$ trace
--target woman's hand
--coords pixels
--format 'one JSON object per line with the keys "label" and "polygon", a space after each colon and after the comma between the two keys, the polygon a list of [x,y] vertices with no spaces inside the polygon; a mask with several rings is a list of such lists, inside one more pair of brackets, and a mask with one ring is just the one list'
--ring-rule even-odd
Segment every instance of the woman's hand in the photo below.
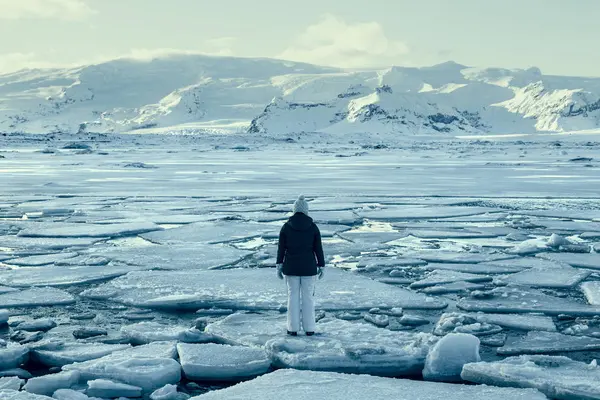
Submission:
{"label": "woman's hand", "polygon": [[324,274],[324,268],[322,267],[318,267],[318,278],[319,280],[323,278]]}
{"label": "woman's hand", "polygon": [[277,271],[277,275],[279,279],[283,280],[284,278],[282,270],[283,270],[283,264],[278,264],[276,265]]}

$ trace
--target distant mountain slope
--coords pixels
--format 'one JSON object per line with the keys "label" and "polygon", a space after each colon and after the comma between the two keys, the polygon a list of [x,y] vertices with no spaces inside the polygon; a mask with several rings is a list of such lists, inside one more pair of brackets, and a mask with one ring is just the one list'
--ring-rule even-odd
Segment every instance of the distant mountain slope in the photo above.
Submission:
{"label": "distant mountain slope", "polygon": [[188,55],[177,55],[142,61],[123,59],[73,69],[28,70],[0,76],[0,132],[121,132],[151,128],[180,129],[184,126],[196,131],[232,133],[246,131],[270,135],[282,135],[298,132],[409,134],[430,133],[527,133],[539,131],[568,131],[600,128],[600,79],[546,76],[538,70],[476,69],[450,62],[427,68],[393,68],[370,71],[349,71],[278,60]]}

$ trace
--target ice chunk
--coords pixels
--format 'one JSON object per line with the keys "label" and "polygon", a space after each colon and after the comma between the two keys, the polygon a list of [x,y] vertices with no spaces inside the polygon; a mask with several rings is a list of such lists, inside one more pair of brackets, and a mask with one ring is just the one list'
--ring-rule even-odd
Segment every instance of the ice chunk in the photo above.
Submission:
{"label": "ice chunk", "polygon": [[112,264],[104,266],[83,266],[61,267],[50,266],[42,268],[28,267],[24,267],[12,270],[4,271],[0,278],[0,282],[17,287],[43,286],[60,287],[96,282],[120,276],[137,269],[146,269],[146,267],[139,267],[121,264],[116,266]]}
{"label": "ice chunk", "polygon": [[585,253],[581,254],[567,253],[545,253],[537,255],[537,256],[542,258],[564,263],[568,264],[574,267],[585,268],[591,269],[600,270],[600,254],[596,253]]}
{"label": "ice chunk", "polygon": [[417,259],[402,258],[374,257],[362,257],[357,264],[357,268],[363,268],[368,270],[373,269],[398,268],[416,266],[422,266],[428,264],[425,261]]}
{"label": "ice chunk", "polygon": [[357,212],[360,217],[375,220],[398,221],[407,220],[447,218],[471,216],[488,213],[497,210],[481,207],[442,207],[408,206],[392,206],[377,210],[360,210]]}
{"label": "ice chunk", "polygon": [[79,371],[83,380],[106,379],[141,387],[145,393],[149,393],[167,384],[174,384],[179,382],[181,378],[181,366],[174,359],[177,355],[175,342],[156,342],[116,352],[98,359],[66,365],[61,369],[68,371]]}
{"label": "ice chunk", "polygon": [[181,343],[177,346],[181,363],[185,376],[191,380],[206,380],[210,381],[221,380],[229,380],[233,381],[245,379],[253,377],[267,373],[271,365],[271,361],[263,350],[257,348],[216,344],[183,344]]}
{"label": "ice chunk", "polygon": [[190,400],[244,400],[249,399],[272,400],[280,400],[285,393],[285,400],[325,399],[330,400],[365,399],[378,400],[401,399],[408,398],[417,400],[435,400],[439,399],[450,400],[480,399],[493,400],[546,400],[545,396],[536,390],[460,385],[386,378],[366,375],[354,375],[324,372],[289,370],[279,370],[247,382],[243,383],[221,390],[213,391]]}
{"label": "ice chunk", "polygon": [[495,284],[504,285],[521,285],[534,287],[551,288],[560,288],[569,289],[574,287],[590,276],[591,271],[583,271],[570,267],[564,268],[542,269],[535,268],[510,275],[497,277],[493,280]]}
{"label": "ice chunk", "polygon": [[496,274],[503,274],[519,272],[525,269],[517,266],[501,265],[496,265],[489,263],[483,264],[437,263],[432,263],[423,267],[424,269],[432,271],[439,270],[446,270],[460,272],[464,273],[489,275]]}
{"label": "ice chunk", "polygon": [[53,328],[57,326],[56,322],[54,320],[47,318],[35,319],[37,320],[27,321],[23,322],[16,326],[16,330],[21,330],[30,332],[34,332],[39,331],[46,332]]}
{"label": "ice chunk", "polygon": [[60,389],[55,391],[52,398],[56,400],[99,400],[97,399],[91,399],[83,393],[72,389]]}
{"label": "ice chunk", "polygon": [[0,236],[0,242],[4,247],[14,249],[41,250],[46,251],[53,250],[57,250],[87,248],[100,241],[102,239],[96,238],[82,238],[78,237],[68,238],[36,238],[12,236]]}
{"label": "ice chunk", "polygon": [[200,331],[194,328],[190,328],[186,326],[176,325],[171,324],[167,325],[156,322],[151,322],[145,321],[134,324],[121,327],[121,333],[130,340],[132,344],[136,345],[145,344],[158,341],[167,341],[174,340],[189,343],[206,343],[214,340],[213,336]]}
{"label": "ice chunk", "polygon": [[8,310],[6,310],[0,309],[0,326],[7,324],[8,320],[9,320],[10,314]]}
{"label": "ice chunk", "polygon": [[212,244],[225,243],[235,241],[245,240],[256,237],[273,230],[273,226],[268,224],[242,222],[240,221],[221,221],[216,223],[208,222],[196,223],[187,225],[177,228],[143,234],[140,236],[149,241],[158,244],[179,244],[186,242]]}
{"label": "ice chunk", "polygon": [[548,354],[575,351],[593,351],[600,350],[600,339],[590,338],[592,337],[566,335],[555,332],[545,332],[529,331],[526,337],[517,340],[502,347],[497,349],[497,353],[501,355],[540,354]]}
{"label": "ice chunk", "polygon": [[600,367],[574,361],[566,357],[532,355],[508,358],[504,360],[495,362],[483,362],[467,364],[463,367],[462,378],[469,381],[481,384],[509,387],[528,388],[536,388],[550,398],[563,400],[586,399],[595,399],[600,397]]}
{"label": "ice chunk", "polygon": [[413,256],[424,260],[430,263],[443,263],[466,264],[492,263],[490,262],[505,260],[514,258],[514,256],[506,255],[479,253],[453,252],[436,250],[436,251],[427,250],[414,253],[415,254],[407,254],[407,256]]}
{"label": "ice chunk", "polygon": [[69,371],[37,377],[28,380],[24,387],[27,392],[42,395],[51,396],[57,390],[70,388],[77,384],[80,378],[80,375],[78,371]]}
{"label": "ice chunk", "polygon": [[[202,270],[180,271],[155,271],[133,272],[97,287],[83,292],[82,296],[92,298],[107,298],[134,306],[173,309],[194,309],[215,307],[254,310],[280,310],[286,308],[287,300],[285,286],[273,276],[274,272],[270,269],[233,269],[225,271],[206,271]],[[384,284],[334,268],[329,268],[326,276],[316,287],[316,307],[325,310],[367,310],[371,308],[439,309],[446,307],[446,302],[400,288]]]}
{"label": "ice chunk", "polygon": [[407,233],[413,236],[423,239],[477,239],[494,238],[500,235],[478,232],[465,230],[463,229],[441,230],[428,230],[412,229],[408,229]]}
{"label": "ice chunk", "polygon": [[358,222],[360,218],[350,210],[340,211],[324,211],[314,211],[310,212],[310,215],[317,224],[333,224],[348,225],[352,226]]}
{"label": "ice chunk", "polygon": [[3,377],[1,378],[0,379],[0,391],[3,390],[13,390],[17,391],[21,389],[21,387],[25,382],[24,380],[17,377]]}
{"label": "ice chunk", "polygon": [[509,329],[529,331],[539,331],[556,332],[556,327],[551,317],[527,314],[522,315],[518,314],[499,314],[477,313],[471,313],[466,315],[474,318],[479,322],[493,324]]}
{"label": "ice chunk", "polygon": [[99,254],[110,259],[133,265],[137,265],[142,266],[146,269],[162,269],[166,270],[189,269],[215,269],[235,264],[253,253],[244,250],[240,250],[229,246],[223,245],[188,244],[186,245],[172,245],[166,246],[158,245],[133,248],[132,247],[112,248],[103,249]]}
{"label": "ice chunk", "polygon": [[600,305],[600,281],[592,281],[588,282],[585,282],[580,286],[587,299],[589,304],[594,305]]}
{"label": "ice chunk", "polygon": [[108,398],[127,397],[141,397],[142,393],[142,389],[139,387],[111,381],[103,379],[97,379],[88,382],[87,396]]}
{"label": "ice chunk", "polygon": [[454,333],[447,335],[434,345],[432,349],[428,353],[423,371],[424,380],[448,382],[454,382],[461,381],[460,375],[464,364],[482,361],[479,352],[480,344],[480,340],[475,336],[468,334]]}
{"label": "ice chunk", "polygon": [[150,400],[187,400],[191,397],[184,393],[177,392],[177,386],[175,385],[169,384],[153,392],[150,396]]}
{"label": "ice chunk", "polygon": [[579,303],[569,299],[558,298],[544,294],[534,289],[523,287],[504,287],[495,289],[490,292],[491,298],[479,299],[461,299],[457,304],[458,308],[468,311],[477,311],[493,313],[540,313],[551,315],[567,314],[573,316],[594,316],[600,314],[600,307],[591,306]]}
{"label": "ice chunk", "polygon": [[348,231],[339,234],[340,237],[353,243],[359,243],[363,245],[375,244],[380,245],[385,248],[383,245],[389,242],[400,239],[407,235],[401,233],[395,232],[377,232],[355,231]]}
{"label": "ice chunk", "polygon": [[50,254],[44,255],[23,257],[5,261],[6,264],[18,266],[23,266],[36,267],[53,264],[57,261],[60,261],[72,258],[77,256],[77,253],[57,253],[55,254]]}
{"label": "ice chunk", "polygon": [[438,285],[448,283],[452,283],[461,281],[474,283],[491,282],[492,278],[488,276],[470,274],[445,270],[434,270],[423,279],[419,281],[415,282],[410,285],[410,288],[415,289]]}
{"label": "ice chunk", "polygon": [[74,297],[70,294],[62,290],[51,288],[35,288],[16,292],[5,293],[0,295],[0,303],[5,307],[31,307],[42,306],[67,305],[75,303]]}
{"label": "ice chunk", "polygon": [[29,348],[18,344],[13,344],[10,341],[6,347],[0,347],[0,371],[7,370],[18,367],[28,361],[29,354]]}
{"label": "ice chunk", "polygon": [[455,313],[444,313],[438,321],[433,331],[434,335],[443,336],[452,333],[466,333],[477,336],[490,335],[498,333],[503,329],[499,326],[479,321],[473,316],[467,314]]}
{"label": "ice chunk", "polygon": [[542,239],[530,239],[520,243],[507,251],[507,253],[522,256],[533,255],[547,250],[548,246],[546,240]]}
{"label": "ice chunk", "polygon": [[38,395],[21,391],[7,390],[0,390],[0,399],[5,400],[54,400],[48,396]]}
{"label": "ice chunk", "polygon": [[462,293],[471,291],[476,290],[481,290],[485,289],[485,285],[460,281],[446,284],[441,284],[425,288],[419,291],[429,295],[439,295],[453,293]]}
{"label": "ice chunk", "polygon": [[64,342],[45,341],[31,346],[31,358],[48,367],[60,367],[77,362],[82,362],[103,357],[116,351],[120,351],[129,348],[129,345],[115,344],[87,343],[72,342],[74,343]]}
{"label": "ice chunk", "polygon": [[23,379],[29,379],[33,376],[29,372],[20,368],[13,368],[6,370],[0,371],[0,377],[17,377]]}
{"label": "ice chunk", "polygon": [[62,222],[54,222],[50,223],[41,223],[34,228],[26,228],[18,233],[17,237],[46,238],[102,238],[132,236],[148,232],[164,230],[160,226],[148,222],[115,224],[67,223]]}

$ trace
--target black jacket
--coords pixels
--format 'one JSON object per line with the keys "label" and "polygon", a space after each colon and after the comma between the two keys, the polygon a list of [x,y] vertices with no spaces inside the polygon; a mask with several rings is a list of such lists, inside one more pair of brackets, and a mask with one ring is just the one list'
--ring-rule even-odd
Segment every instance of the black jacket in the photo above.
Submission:
{"label": "black jacket", "polygon": [[312,276],[317,275],[317,267],[324,267],[325,263],[320,231],[311,218],[302,213],[295,213],[283,226],[280,232],[277,259],[277,264],[283,264],[283,274],[293,276]]}

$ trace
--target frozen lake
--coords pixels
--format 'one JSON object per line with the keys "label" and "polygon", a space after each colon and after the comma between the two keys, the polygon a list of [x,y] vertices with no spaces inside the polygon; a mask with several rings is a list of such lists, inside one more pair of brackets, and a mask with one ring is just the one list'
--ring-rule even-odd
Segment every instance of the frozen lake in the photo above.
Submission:
{"label": "frozen lake", "polygon": [[[260,393],[276,392],[277,380],[268,378],[277,367],[311,371],[337,384],[353,385],[335,372],[367,373],[382,376],[372,381],[393,392],[415,384],[387,377],[420,379],[427,362],[427,379],[460,383],[460,367],[435,364],[446,352],[439,339],[450,334],[468,334],[478,337],[482,362],[472,362],[462,375],[469,382],[540,389],[549,397],[557,394],[600,396],[600,387],[553,379],[564,372],[600,377],[596,364],[589,365],[600,353],[600,145],[596,135],[532,136],[472,140],[413,138],[392,145],[371,137],[357,144],[357,139],[301,136],[279,140],[255,137],[141,136],[84,135],[60,139],[49,136],[0,137],[0,376],[42,375],[47,381],[28,380],[26,390],[50,397],[57,390],[128,394],[177,391],[195,395],[260,375],[265,377],[243,384]],[[277,233],[300,192],[310,198],[311,215],[321,227],[329,268],[317,287],[318,336],[287,339],[284,334],[285,289],[274,270]],[[491,389],[488,398],[539,398],[532,389]],[[453,391],[444,383],[423,383],[423,393]],[[523,387],[520,382],[531,372],[550,383]],[[0,380],[0,390],[21,387],[23,382]],[[523,360],[506,357],[533,357],[537,370],[528,369]],[[498,377],[498,370],[505,367],[514,375]],[[311,374],[301,374],[289,378],[302,381]],[[471,387],[459,386],[470,397]],[[223,398],[214,390],[208,398]]]}

